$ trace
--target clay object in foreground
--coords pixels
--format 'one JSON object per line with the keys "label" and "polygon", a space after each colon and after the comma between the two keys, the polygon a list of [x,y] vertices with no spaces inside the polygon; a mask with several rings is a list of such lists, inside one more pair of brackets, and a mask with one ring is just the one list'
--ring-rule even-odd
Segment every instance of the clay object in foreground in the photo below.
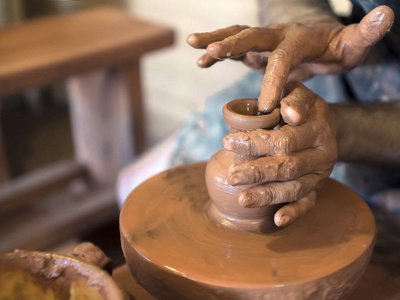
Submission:
{"label": "clay object in foreground", "polygon": [[318,192],[316,205],[307,215],[289,226],[267,235],[240,230],[230,230],[210,220],[207,209],[211,203],[204,180],[206,162],[179,166],[156,175],[140,185],[129,195],[122,208],[120,215],[121,244],[128,265],[137,282],[158,299],[213,299],[224,300],[241,299],[264,300],[324,300],[345,299],[362,277],[373,249],[375,233],[375,225],[373,216],[365,201],[349,188],[329,178]]}
{"label": "clay object in foreground", "polygon": [[[223,226],[233,229],[268,233],[277,230],[273,220],[275,212],[283,205],[269,205],[259,208],[245,208],[238,203],[238,198],[240,193],[254,185],[230,186],[227,181],[229,170],[236,165],[251,160],[259,158],[255,156],[244,156],[236,154],[234,152],[223,149],[213,155],[207,165],[206,174],[206,178],[207,188],[212,201],[208,213],[213,221]],[[263,114],[258,111],[258,103],[257,99],[237,99],[231,101],[224,106],[223,111],[224,120],[230,128],[230,132],[247,131],[259,129],[273,129],[281,120],[279,109],[276,109],[269,114]]]}
{"label": "clay object in foreground", "polygon": [[[8,252],[0,253],[0,299],[58,299],[62,300],[79,299],[118,300],[124,300],[128,299],[108,273],[100,268],[108,269],[109,264],[109,260],[100,249],[93,245],[88,243],[84,243],[75,249],[73,255],[81,258],[83,257],[87,262],[81,260],[74,257],[52,253],[27,251],[23,250],[14,250],[14,252]],[[81,250],[87,250],[83,256]],[[92,264],[96,261],[96,265]]]}

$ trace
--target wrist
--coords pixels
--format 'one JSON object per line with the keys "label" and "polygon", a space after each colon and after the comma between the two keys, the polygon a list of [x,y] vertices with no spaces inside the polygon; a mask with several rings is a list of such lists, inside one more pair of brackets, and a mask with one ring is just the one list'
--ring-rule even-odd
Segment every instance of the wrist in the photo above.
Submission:
{"label": "wrist", "polygon": [[332,128],[336,141],[338,156],[338,161],[344,160],[346,156],[346,148],[347,142],[345,142],[346,138],[347,131],[344,125],[343,110],[343,105],[333,104],[328,104],[328,114],[329,122]]}

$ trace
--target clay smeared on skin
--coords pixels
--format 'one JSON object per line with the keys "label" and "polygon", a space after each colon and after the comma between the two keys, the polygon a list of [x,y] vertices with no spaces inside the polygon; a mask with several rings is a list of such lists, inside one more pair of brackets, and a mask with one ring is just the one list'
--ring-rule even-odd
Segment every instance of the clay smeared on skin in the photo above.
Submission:
{"label": "clay smeared on skin", "polygon": [[[275,225],[284,226],[292,223],[303,216],[316,203],[312,193],[318,189],[329,176],[338,157],[336,141],[336,128],[325,101],[299,82],[289,82],[287,86],[280,110],[284,121],[275,130],[264,130],[264,129],[237,131],[227,135],[223,140],[223,145],[225,149],[247,158],[247,161],[238,162],[235,160],[233,165],[229,167],[227,181],[235,191],[242,188],[238,198],[239,204],[247,208],[258,208],[264,206],[286,203],[286,205],[278,210],[275,215]],[[293,106],[297,110],[294,117]]]}
{"label": "clay smeared on skin", "polygon": [[307,79],[316,74],[334,74],[343,72],[351,69],[358,65],[366,56],[371,46],[381,40],[390,29],[394,20],[394,13],[388,6],[379,6],[373,10],[358,23],[345,26],[333,17],[310,16],[310,20],[304,19],[298,22],[274,24],[267,27],[258,27],[234,26],[212,32],[192,34],[188,38],[188,43],[195,48],[207,49],[206,53],[197,61],[200,67],[210,67],[218,61],[230,58],[241,61],[249,67],[257,70],[265,74],[261,87],[259,99],[260,104],[259,109],[264,112],[270,112],[275,109],[279,102],[288,79],[302,81]]}
{"label": "clay smeared on skin", "polygon": [[[246,185],[231,185],[231,171],[238,165],[245,164],[258,158],[259,154],[257,151],[251,151],[252,147],[247,144],[253,142],[247,133],[260,128],[264,128],[273,129],[280,121],[279,109],[270,114],[263,114],[259,112],[257,99],[237,99],[226,104],[223,109],[223,113],[225,121],[230,127],[232,133],[241,140],[233,144],[250,150],[238,151],[234,148],[234,152],[224,149],[218,152],[212,157],[208,163],[206,173],[206,179],[208,191],[212,200],[212,208],[210,211],[211,218],[223,226],[227,226],[241,230],[246,230],[258,232],[264,232],[277,230],[275,226],[263,226],[267,217],[270,221],[269,224],[273,225],[273,216],[277,210],[281,207],[280,203],[269,203],[272,205],[266,205],[265,198],[261,201],[256,197],[252,198],[251,195],[244,195],[248,200],[244,200],[241,196],[246,190],[254,186],[254,182],[250,182]],[[229,138],[232,135],[228,135],[224,140]],[[249,209],[251,204],[253,208]],[[267,132],[268,130],[259,132]]]}

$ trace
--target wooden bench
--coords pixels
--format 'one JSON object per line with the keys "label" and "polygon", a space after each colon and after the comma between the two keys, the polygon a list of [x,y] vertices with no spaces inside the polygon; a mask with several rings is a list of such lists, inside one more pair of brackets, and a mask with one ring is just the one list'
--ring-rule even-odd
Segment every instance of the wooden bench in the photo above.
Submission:
{"label": "wooden bench", "polygon": [[[43,248],[59,240],[82,231],[90,225],[108,217],[117,215],[118,211],[114,199],[114,184],[118,171],[146,148],[145,122],[142,99],[140,76],[140,59],[143,54],[173,44],[173,33],[171,29],[137,19],[117,9],[102,7],[64,16],[38,19],[0,30],[0,98],[18,93],[27,89],[45,86],[57,81],[65,80],[69,96],[75,156],[71,161],[61,162],[15,179],[9,178],[0,184],[0,250],[9,250],[17,247],[34,249]],[[49,208],[39,203],[40,209],[34,208],[35,200],[43,194],[66,184],[77,178],[81,178],[90,183],[90,191],[85,193],[80,200],[72,199],[67,206]],[[8,177],[7,161],[0,134],[0,180]],[[17,214],[15,218],[9,217],[10,212],[24,211],[24,218]],[[28,206],[30,213],[26,213]]]}

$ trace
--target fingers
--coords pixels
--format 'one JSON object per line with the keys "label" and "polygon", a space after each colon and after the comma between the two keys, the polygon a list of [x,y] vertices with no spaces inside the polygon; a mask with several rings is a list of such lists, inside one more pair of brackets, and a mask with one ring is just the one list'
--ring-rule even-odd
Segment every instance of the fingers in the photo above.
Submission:
{"label": "fingers", "polygon": [[197,61],[197,65],[201,68],[207,68],[215,64],[218,60],[212,57],[206,53],[207,54],[202,55]]}
{"label": "fingers", "polygon": [[295,179],[306,175],[307,174],[324,172],[330,170],[335,162],[334,157],[328,160],[325,151],[318,148],[314,148],[308,150],[302,151],[289,155],[284,155],[264,157],[241,164],[234,167],[230,170],[228,178],[228,183],[233,186],[252,184],[260,184],[275,181],[286,181]]}
{"label": "fingers", "polygon": [[232,35],[223,40],[212,43],[207,47],[207,53],[215,58],[224,59],[239,56],[251,51],[261,52],[264,51],[270,51],[276,48],[276,47],[281,41],[282,37],[281,33],[273,29],[265,27],[253,27],[241,31],[235,35]]}
{"label": "fingers", "polygon": [[279,227],[287,226],[292,223],[299,218],[304,215],[313,208],[316,202],[316,191],[312,191],[297,202],[287,204],[281,208],[275,213],[274,220],[275,224]]}
{"label": "fingers", "polygon": [[240,205],[249,208],[261,207],[266,205],[270,205],[298,201],[314,190],[318,188],[324,179],[325,179],[329,176],[329,172],[325,172],[324,174],[309,174],[292,181],[282,182],[273,182],[262,185],[258,185],[246,190],[239,195],[238,201]]}
{"label": "fingers", "polygon": [[259,99],[259,110],[265,112],[271,112],[277,105],[280,99],[289,74],[291,70],[298,65],[299,58],[294,56],[297,44],[290,40],[285,40],[272,52],[268,59],[268,63],[261,87]]}
{"label": "fingers", "polygon": [[320,138],[319,128],[314,123],[316,122],[307,122],[298,126],[291,126],[287,125],[275,130],[260,130],[231,133],[225,136],[222,142],[223,146],[226,150],[232,151],[245,156],[270,156],[280,154],[288,154],[308,148],[316,147]]}
{"label": "fingers", "polygon": [[285,91],[286,97],[282,99],[281,104],[281,114],[283,119],[287,124],[292,125],[300,125],[306,121],[309,113],[310,108],[314,103],[316,97],[309,89],[305,88],[303,84],[299,82],[289,82],[286,86]]}
{"label": "fingers", "polygon": [[290,83],[288,90],[289,94],[282,103],[281,113],[287,123],[296,125],[297,126],[286,125],[282,126],[275,130],[260,130],[251,131],[237,132],[226,135],[222,142],[223,146],[226,150],[233,151],[239,154],[247,156],[269,156],[279,154],[286,154],[302,150],[319,146],[327,139],[332,137],[334,129],[328,124],[326,104],[321,98],[314,94],[300,83]]}
{"label": "fingers", "polygon": [[190,34],[187,38],[187,43],[194,48],[199,49],[206,49],[208,45],[214,42],[223,40],[228,37],[236,34],[245,29],[249,28],[249,26],[241,25],[234,25],[229,27],[217,30],[212,32],[202,33],[198,33]]}
{"label": "fingers", "polygon": [[383,38],[386,33],[390,31],[394,21],[394,14],[392,10],[387,6],[379,6],[366,15],[356,27],[356,29],[353,34],[349,37],[352,40],[353,46],[363,48],[365,48],[373,45]]}

